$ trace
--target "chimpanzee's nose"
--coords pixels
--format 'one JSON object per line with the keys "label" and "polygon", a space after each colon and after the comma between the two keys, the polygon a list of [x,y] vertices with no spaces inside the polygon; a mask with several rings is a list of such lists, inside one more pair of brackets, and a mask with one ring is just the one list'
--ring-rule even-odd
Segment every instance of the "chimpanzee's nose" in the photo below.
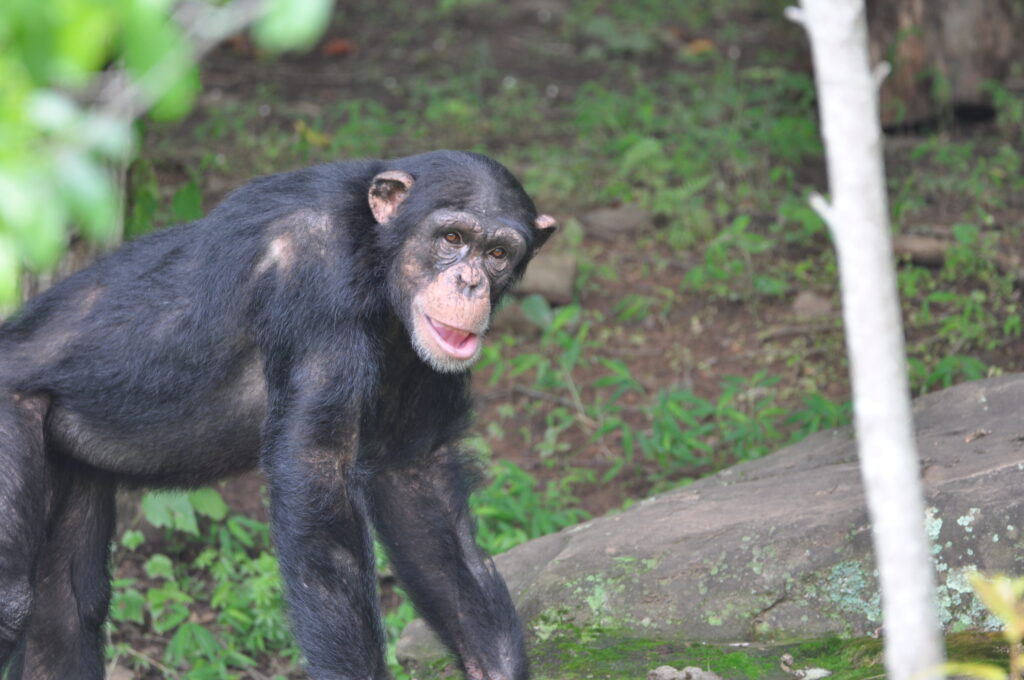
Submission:
{"label": "chimpanzee's nose", "polygon": [[475,297],[480,295],[486,281],[486,277],[479,269],[469,266],[465,266],[460,268],[457,274],[457,281],[461,290],[468,296]]}

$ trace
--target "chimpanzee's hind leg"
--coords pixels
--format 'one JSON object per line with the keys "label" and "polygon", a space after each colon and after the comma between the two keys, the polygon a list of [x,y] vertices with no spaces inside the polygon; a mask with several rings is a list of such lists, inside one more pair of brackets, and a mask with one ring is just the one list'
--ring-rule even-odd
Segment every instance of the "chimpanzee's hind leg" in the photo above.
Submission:
{"label": "chimpanzee's hind leg", "polygon": [[0,389],[0,672],[9,660],[28,627],[33,604],[32,574],[39,545],[44,537],[47,487],[47,469],[43,447],[43,422],[46,406],[46,399],[21,397]]}
{"label": "chimpanzee's hind leg", "polygon": [[11,679],[38,680],[100,680],[104,675],[102,627],[108,611],[110,592],[108,565],[110,539],[114,524],[114,483],[91,470],[81,469],[72,461],[51,459],[51,489],[46,538],[39,551],[32,581],[35,595],[27,632],[12,664]]}
{"label": "chimpanzee's hind leg", "polygon": [[[24,680],[57,680],[67,678],[98,680],[104,676],[102,627],[108,612],[110,589],[108,566],[110,540],[114,525],[114,484],[90,471],[74,470],[71,463],[62,463],[54,472],[50,511],[46,540],[40,549],[33,579],[35,596],[28,629],[12,670],[20,669]],[[10,680],[19,678],[16,672]]]}

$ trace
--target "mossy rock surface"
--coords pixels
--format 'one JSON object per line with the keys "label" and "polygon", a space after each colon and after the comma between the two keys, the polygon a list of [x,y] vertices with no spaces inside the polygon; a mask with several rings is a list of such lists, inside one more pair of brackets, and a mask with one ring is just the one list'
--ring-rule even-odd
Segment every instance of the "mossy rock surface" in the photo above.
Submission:
{"label": "mossy rock surface", "polygon": [[[783,654],[791,654],[795,670],[820,669],[831,671],[831,677],[840,680],[881,680],[885,677],[882,642],[874,638],[827,638],[782,644],[750,643],[721,644],[687,643],[629,637],[610,631],[591,630],[562,635],[534,645],[530,652],[532,680],[646,680],[649,670],[666,665],[679,669],[694,667],[713,672],[725,680],[792,680],[795,676],[783,670],[779,662]],[[1008,667],[1009,648],[1000,634],[975,631],[947,635],[946,645],[950,659]],[[449,656],[412,669],[415,680],[437,680],[460,677]]]}
{"label": "mossy rock surface", "polygon": [[[526,625],[534,652],[569,631],[592,631],[583,643],[603,639],[593,631],[618,631],[613,640],[679,640],[726,643],[869,636],[882,625],[868,521],[852,433],[846,428],[820,433],[769,456],[644,501],[621,513],[607,516],[522,545],[497,558]],[[998,624],[972,595],[965,576],[972,570],[1024,573],[1024,436],[1020,407],[1024,400],[1024,376],[1016,375],[965,384],[916,400],[915,421],[926,491],[927,527],[932,542],[942,625],[950,632],[967,629],[994,629]],[[443,654],[422,624],[412,624],[399,643],[399,658],[414,664],[429,663]]]}

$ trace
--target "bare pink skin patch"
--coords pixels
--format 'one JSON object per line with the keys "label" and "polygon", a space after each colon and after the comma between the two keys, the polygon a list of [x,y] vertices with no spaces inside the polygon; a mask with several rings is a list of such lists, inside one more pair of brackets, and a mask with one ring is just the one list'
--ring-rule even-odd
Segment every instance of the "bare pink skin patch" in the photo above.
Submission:
{"label": "bare pink skin patch", "polygon": [[[516,266],[530,247],[521,229],[481,212],[441,209],[426,218],[419,234],[405,245],[399,264],[403,288],[411,297],[407,320],[411,341],[421,359],[440,373],[465,372],[480,356],[492,309],[492,293],[505,290]],[[393,188],[397,199],[403,189],[401,179],[382,172],[377,178],[381,196]],[[539,215],[534,224],[544,238],[556,229],[556,221],[548,215]],[[379,219],[387,216],[375,207]]]}
{"label": "bare pink skin patch", "polygon": [[557,229],[557,220],[552,216],[545,214],[540,214],[535,221],[535,226],[539,229],[543,231],[551,229],[552,230]]}
{"label": "bare pink skin patch", "polygon": [[444,372],[456,372],[466,370],[478,358],[482,345],[481,337],[489,324],[490,310],[489,289],[485,276],[480,276],[478,285],[470,296],[462,292],[453,280],[460,279],[464,290],[468,276],[456,268],[433,280],[413,301],[413,344],[426,351],[425,355],[432,358],[430,362],[435,369]]}
{"label": "bare pink skin patch", "polygon": [[392,219],[414,183],[412,176],[402,171],[392,170],[380,173],[374,178],[369,191],[368,200],[372,212],[377,222],[381,224],[386,224]]}

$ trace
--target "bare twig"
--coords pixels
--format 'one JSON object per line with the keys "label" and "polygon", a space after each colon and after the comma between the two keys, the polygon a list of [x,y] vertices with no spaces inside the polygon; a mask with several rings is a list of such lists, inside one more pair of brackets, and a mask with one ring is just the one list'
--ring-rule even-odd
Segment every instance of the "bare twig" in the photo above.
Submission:
{"label": "bare twig", "polygon": [[181,679],[181,675],[176,671],[163,664],[152,657],[142,652],[126,647],[123,651],[130,656],[132,656],[161,671],[165,678]]}
{"label": "bare twig", "polygon": [[577,412],[577,416],[581,423],[591,429],[597,429],[598,423],[588,416],[585,412],[580,395],[570,371],[562,370],[563,377],[570,392],[574,406]]}
{"label": "bare twig", "polygon": [[591,418],[585,413],[584,408],[578,394],[575,390],[574,384],[570,380],[570,392],[574,399],[567,399],[548,393],[517,385],[511,389],[515,392],[533,398],[553,402],[575,411],[577,420],[589,429],[597,429],[598,423]]}

